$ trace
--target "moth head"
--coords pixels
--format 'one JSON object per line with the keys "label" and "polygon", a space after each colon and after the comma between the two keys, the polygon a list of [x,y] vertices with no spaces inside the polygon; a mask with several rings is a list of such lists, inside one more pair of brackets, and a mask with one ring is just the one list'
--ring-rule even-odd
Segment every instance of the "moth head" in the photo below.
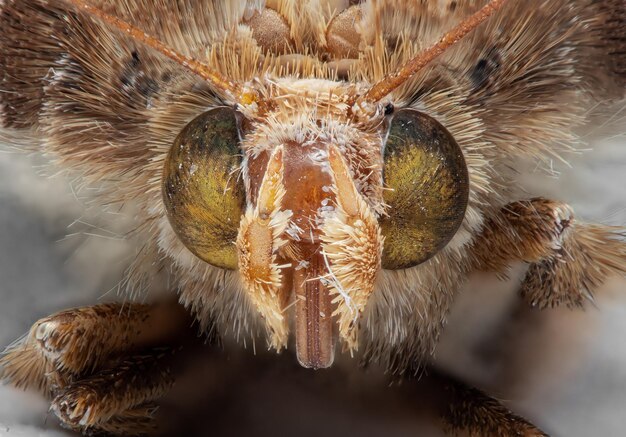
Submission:
{"label": "moth head", "polygon": [[273,110],[262,114],[228,107],[213,108],[193,119],[182,129],[171,148],[164,168],[163,197],[170,223],[185,246],[204,261],[216,267],[238,271],[249,298],[265,322],[271,345],[278,350],[287,346],[290,332],[294,332],[299,360],[305,367],[327,367],[332,363],[334,346],[338,338],[352,351],[358,347],[358,324],[371,296],[381,269],[407,269],[427,261],[447,244],[463,221],[469,190],[467,169],[461,149],[446,128],[431,116],[414,109],[394,109],[387,103],[365,118],[348,115],[347,107],[351,91],[333,81],[304,82],[287,80],[274,86]]}
{"label": "moth head", "polygon": [[172,227],[185,246],[199,258],[220,269],[237,270],[249,298],[265,322],[271,346],[279,350],[287,345],[290,331],[294,331],[299,361],[304,367],[328,367],[332,363],[335,340],[340,337],[351,352],[358,348],[358,323],[372,295],[380,269],[412,269],[435,255],[450,241],[464,219],[469,190],[468,174],[462,152],[452,135],[435,118],[411,108],[392,109],[391,101],[381,102],[428,63],[450,47],[502,6],[505,0],[493,0],[449,32],[439,42],[375,84],[347,84],[319,79],[301,80],[280,78],[245,84],[233,82],[208,65],[181,54],[132,26],[81,0],[67,0],[172,59],[205,80],[220,99],[233,105],[209,109],[183,126],[166,158],[162,187],[165,208]]}

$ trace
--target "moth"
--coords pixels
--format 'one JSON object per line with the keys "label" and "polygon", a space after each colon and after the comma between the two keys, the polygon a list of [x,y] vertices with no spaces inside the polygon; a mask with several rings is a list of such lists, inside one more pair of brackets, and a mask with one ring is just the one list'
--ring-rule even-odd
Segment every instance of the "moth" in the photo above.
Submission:
{"label": "moth", "polygon": [[[533,307],[581,306],[608,277],[626,274],[626,249],[621,228],[580,222],[568,205],[553,199],[525,198],[517,177],[524,163],[544,165],[583,144],[578,129],[605,111],[610,101],[623,98],[626,81],[626,10],[622,0],[365,0],[255,0],[229,1],[207,0],[1,0],[0,5],[0,121],[4,140],[53,155],[58,166],[102,186],[97,199],[102,206],[133,204],[137,226],[130,237],[139,248],[124,280],[131,291],[157,280],[197,319],[200,330],[243,343],[254,341],[278,352],[286,349],[304,368],[330,368],[337,353],[352,356],[356,363],[378,363],[392,372],[410,375],[428,363],[458,290],[472,271],[506,272],[511,263],[523,260],[529,268],[520,286],[521,296]],[[0,362],[0,378],[17,386],[35,388],[51,398],[51,410],[66,427],[87,434],[140,435],[148,431],[155,403],[171,387],[170,355],[159,349],[188,322],[170,302],[119,303],[67,310],[37,321],[28,334],[7,348]],[[449,394],[449,406],[440,413],[448,432],[482,436],[542,436],[547,434],[485,394],[458,383]]]}

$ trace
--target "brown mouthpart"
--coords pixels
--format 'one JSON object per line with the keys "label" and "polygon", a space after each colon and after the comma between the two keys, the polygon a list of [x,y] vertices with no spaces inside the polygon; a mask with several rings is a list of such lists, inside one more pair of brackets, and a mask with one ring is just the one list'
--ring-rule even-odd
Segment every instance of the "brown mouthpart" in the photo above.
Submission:
{"label": "brown mouthpart", "polygon": [[333,315],[333,304],[329,288],[321,278],[329,274],[319,244],[300,244],[300,250],[307,260],[307,266],[294,271],[293,293],[295,300],[295,324],[296,352],[299,363],[305,368],[316,369],[329,368],[334,360],[334,351],[335,345]]}
{"label": "brown mouthpart", "polygon": [[[364,170],[353,169],[334,139],[324,138],[312,132],[299,139],[285,140],[272,151],[269,158],[251,159],[248,163],[253,200],[240,224],[238,239],[238,265],[248,296],[262,318],[267,329],[270,347],[277,350],[287,347],[292,328],[298,360],[303,367],[317,369],[330,367],[333,363],[335,347],[340,341],[352,354],[358,350],[359,321],[373,289],[381,264],[382,239],[375,215],[356,186],[354,179],[359,177],[361,171],[372,171],[369,166]],[[381,144],[371,144],[372,150]]]}
{"label": "brown mouthpart", "polygon": [[464,20],[451,30],[444,35],[437,43],[420,53],[405,64],[400,70],[388,74],[381,80],[375,84],[362,96],[356,98],[354,103],[376,103],[403,84],[432,61],[458,42],[503,6],[506,0],[492,0],[478,11]]}
{"label": "brown mouthpart", "polygon": [[229,93],[240,103],[245,104],[250,104],[258,99],[256,93],[248,91],[239,84],[228,79],[206,64],[199,61],[193,58],[182,54],[144,31],[121,19],[107,13],[83,0],[63,0],[79,9],[83,11],[89,15],[97,18],[127,35],[134,40],[142,43],[148,46],[162,54],[204,79],[211,83],[211,85],[222,92]]}

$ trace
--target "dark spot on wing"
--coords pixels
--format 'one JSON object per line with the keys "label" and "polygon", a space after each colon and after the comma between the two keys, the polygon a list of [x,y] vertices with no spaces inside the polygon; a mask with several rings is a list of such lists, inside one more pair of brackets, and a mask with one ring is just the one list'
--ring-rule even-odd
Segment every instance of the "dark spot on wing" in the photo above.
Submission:
{"label": "dark spot on wing", "polygon": [[157,82],[147,74],[142,64],[141,57],[137,51],[133,51],[129,59],[125,63],[119,78],[122,85],[122,90],[129,96],[137,93],[147,101],[155,94],[159,92],[160,88]]}
{"label": "dark spot on wing", "polygon": [[480,59],[470,73],[470,79],[475,89],[488,86],[494,75],[501,66],[501,59],[500,55],[496,49],[491,49],[486,56]]}
{"label": "dark spot on wing", "polygon": [[134,67],[138,67],[140,63],[139,55],[138,55],[137,51],[133,51],[131,55],[132,56],[131,65]]}

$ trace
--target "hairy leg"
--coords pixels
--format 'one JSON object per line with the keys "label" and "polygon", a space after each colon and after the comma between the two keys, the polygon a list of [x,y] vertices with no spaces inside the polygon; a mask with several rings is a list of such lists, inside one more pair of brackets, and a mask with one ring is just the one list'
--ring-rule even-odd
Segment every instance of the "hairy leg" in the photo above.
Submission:
{"label": "hairy leg", "polygon": [[163,304],[147,305],[130,303],[126,304],[107,304],[64,311],[45,318],[35,323],[27,335],[8,348],[0,359],[0,380],[5,380],[19,387],[35,387],[53,398],[52,409],[65,426],[85,432],[112,432],[116,430],[125,435],[137,435],[143,433],[149,424],[154,407],[151,403],[165,393],[172,383],[169,368],[171,352],[153,347],[170,345],[177,342],[177,336],[191,324],[183,308],[176,305]]}
{"label": "hairy leg", "polygon": [[499,401],[480,390],[470,386],[451,376],[445,371],[431,365],[414,374],[419,377],[417,381],[413,380],[413,375],[401,383],[407,390],[406,394],[417,409],[432,419],[439,422],[439,427],[447,436],[462,437],[549,437],[546,433],[522,417],[511,411]]}
{"label": "hairy leg", "polygon": [[151,420],[155,408],[152,402],[166,394],[174,383],[170,368],[172,351],[164,349],[156,349],[122,359],[111,368],[107,368],[69,384],[60,390],[52,402],[51,409],[62,421],[65,425],[82,432],[103,431],[112,432],[117,429],[124,435],[145,433],[153,424]]}
{"label": "hairy leg", "polygon": [[469,387],[458,381],[446,375],[436,372],[431,376],[443,387],[445,395],[439,414],[448,433],[455,435],[473,437],[511,437],[515,436],[528,437],[547,437],[548,435],[526,420],[512,412],[495,399],[475,388]]}
{"label": "hairy leg", "polygon": [[586,299],[592,299],[592,294],[610,275],[626,275],[626,246],[623,229],[613,227],[580,223],[576,220],[570,207],[564,203],[538,198],[511,203],[503,208],[486,223],[481,235],[473,242],[472,255],[473,269],[503,273],[515,261],[524,261],[530,264],[521,287],[522,296],[532,305],[542,308],[564,305],[572,307],[581,307]]}

